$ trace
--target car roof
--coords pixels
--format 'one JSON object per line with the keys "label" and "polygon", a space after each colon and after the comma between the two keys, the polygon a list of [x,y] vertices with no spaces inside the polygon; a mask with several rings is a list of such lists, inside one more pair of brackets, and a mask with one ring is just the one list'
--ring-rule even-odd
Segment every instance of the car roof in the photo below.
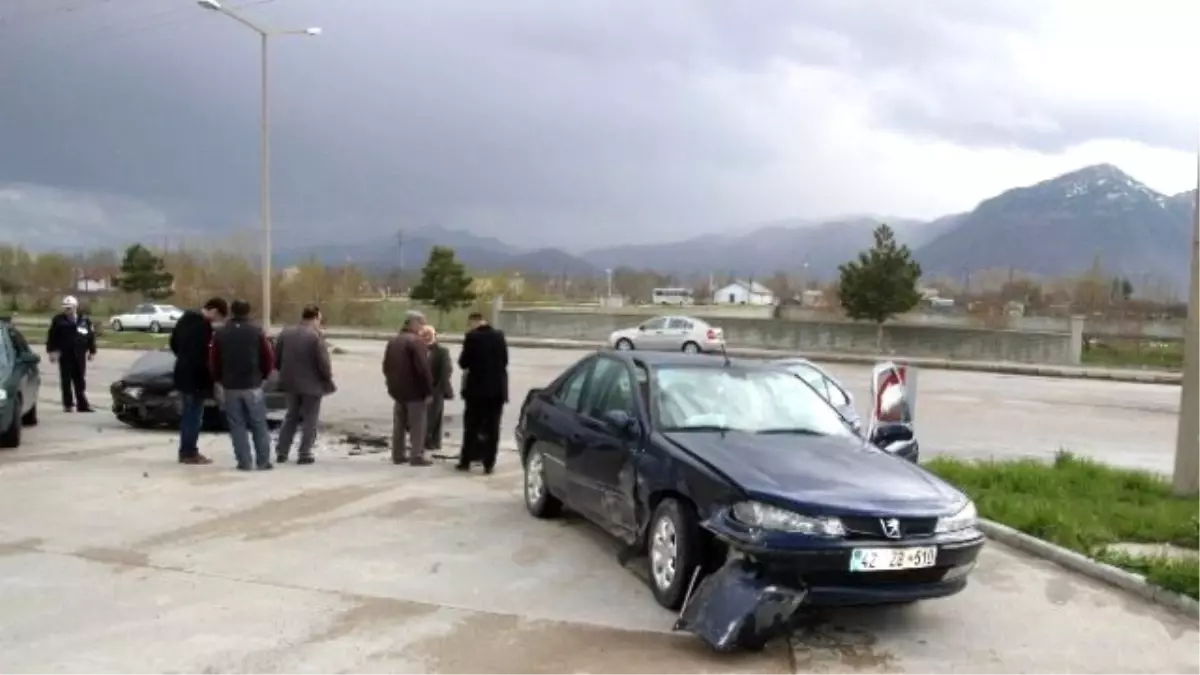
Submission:
{"label": "car roof", "polygon": [[746,370],[754,370],[773,369],[770,363],[755,360],[741,359],[729,359],[726,367],[726,359],[718,354],[689,354],[681,352],[651,351],[630,351],[606,349],[599,352],[629,363],[640,362],[651,368],[661,367],[688,366],[707,368],[715,368],[730,367]]}

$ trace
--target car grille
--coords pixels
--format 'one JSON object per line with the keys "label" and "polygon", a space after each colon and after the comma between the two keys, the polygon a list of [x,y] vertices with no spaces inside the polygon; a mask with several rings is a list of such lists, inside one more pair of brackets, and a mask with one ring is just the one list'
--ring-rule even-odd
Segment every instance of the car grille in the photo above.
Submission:
{"label": "car grille", "polygon": [[864,572],[834,571],[809,572],[802,575],[803,581],[812,586],[886,586],[937,583],[952,568],[944,566],[921,569],[892,571]]}
{"label": "car grille", "polygon": [[[882,521],[887,519],[860,517],[844,517],[840,519],[847,531],[847,539],[869,539],[895,541],[896,539],[889,537],[885,534]],[[935,531],[937,518],[899,518],[900,539],[907,539],[931,536]]]}

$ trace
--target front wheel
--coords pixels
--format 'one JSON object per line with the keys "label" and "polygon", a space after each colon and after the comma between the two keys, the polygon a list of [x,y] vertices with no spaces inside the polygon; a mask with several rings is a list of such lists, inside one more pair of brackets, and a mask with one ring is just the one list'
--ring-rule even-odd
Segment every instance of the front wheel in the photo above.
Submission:
{"label": "front wheel", "polygon": [[632,341],[626,338],[621,338],[616,342],[615,346],[617,350],[625,351],[629,351],[635,349]]}
{"label": "front wheel", "polygon": [[158,321],[154,321],[149,324],[149,332],[152,333],[157,334],[161,332],[161,326]]}
{"label": "front wheel", "polygon": [[692,577],[700,567],[703,548],[698,520],[691,505],[669,498],[659,503],[654,512],[647,534],[651,585],[656,599],[664,608],[677,611],[683,604]]}
{"label": "front wheel", "polygon": [[527,510],[536,518],[545,519],[556,517],[561,510],[562,505],[560,500],[550,494],[545,477],[545,460],[544,453],[535,447],[531,447],[527,454],[524,469],[524,493]]}
{"label": "front wheel", "polygon": [[36,426],[38,423],[38,413],[37,404],[35,403],[30,410],[26,412],[22,415],[21,420],[23,426]]}

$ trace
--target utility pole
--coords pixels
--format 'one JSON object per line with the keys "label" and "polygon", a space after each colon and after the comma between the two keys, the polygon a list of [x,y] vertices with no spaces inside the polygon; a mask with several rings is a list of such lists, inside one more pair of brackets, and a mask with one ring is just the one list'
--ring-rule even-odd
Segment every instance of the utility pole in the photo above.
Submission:
{"label": "utility pole", "polygon": [[398,269],[402,274],[404,267],[405,260],[404,257],[404,232],[402,229],[397,231],[396,236],[399,252],[399,260]]}
{"label": "utility pole", "polygon": [[1197,195],[1194,199],[1190,264],[1188,280],[1188,306],[1185,330],[1184,359],[1173,483],[1174,494],[1185,496],[1195,495],[1200,489],[1200,154],[1198,154]]}

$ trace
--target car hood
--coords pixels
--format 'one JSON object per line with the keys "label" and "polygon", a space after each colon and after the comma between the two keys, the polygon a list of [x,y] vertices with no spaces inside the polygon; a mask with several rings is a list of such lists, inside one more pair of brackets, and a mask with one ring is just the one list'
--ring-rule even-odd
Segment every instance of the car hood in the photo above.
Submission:
{"label": "car hood", "polygon": [[175,361],[175,355],[168,349],[145,352],[132,363],[120,379],[130,384],[144,384],[159,380],[172,378]]}
{"label": "car hood", "polygon": [[885,453],[852,438],[827,436],[759,435],[742,432],[671,432],[663,435],[670,441],[725,474],[751,497],[812,513],[843,515],[928,517],[949,514],[960,508],[966,497],[956,489],[913,463]]}

